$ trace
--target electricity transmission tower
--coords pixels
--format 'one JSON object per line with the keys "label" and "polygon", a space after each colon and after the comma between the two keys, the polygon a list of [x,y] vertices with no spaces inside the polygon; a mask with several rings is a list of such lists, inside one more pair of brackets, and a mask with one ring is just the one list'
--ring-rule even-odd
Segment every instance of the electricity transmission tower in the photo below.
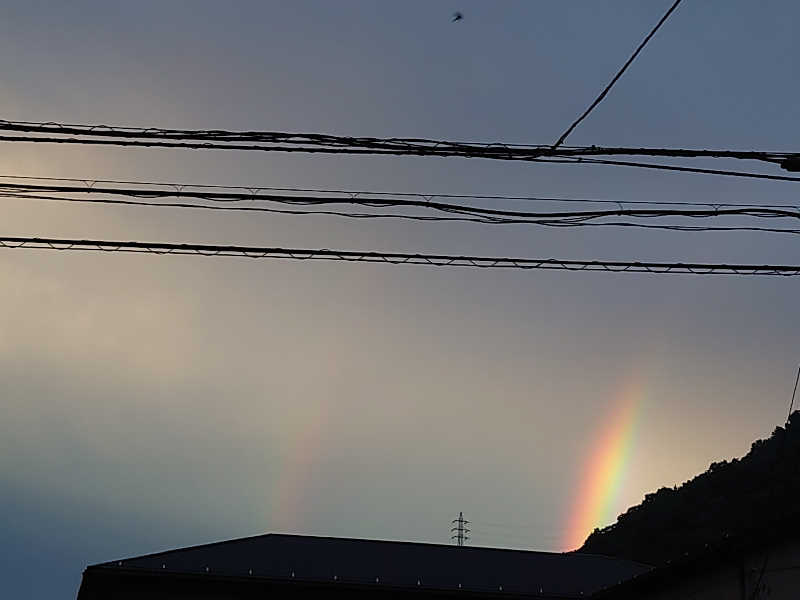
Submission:
{"label": "electricity transmission tower", "polygon": [[470,522],[463,517],[463,512],[459,512],[459,517],[451,522],[453,526],[451,529],[451,540],[456,540],[456,546],[464,546],[466,541],[469,540],[470,529],[467,527]]}

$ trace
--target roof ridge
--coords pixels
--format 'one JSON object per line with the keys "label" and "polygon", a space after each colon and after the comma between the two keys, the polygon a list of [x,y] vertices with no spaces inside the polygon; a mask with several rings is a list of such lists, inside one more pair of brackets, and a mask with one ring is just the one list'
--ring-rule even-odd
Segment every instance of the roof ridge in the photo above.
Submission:
{"label": "roof ridge", "polygon": [[[369,538],[358,538],[303,534],[268,532],[244,537],[217,541],[160,551],[103,562],[92,566],[118,565],[126,561],[170,555],[187,551],[240,543],[263,538],[292,538],[310,540],[326,540],[340,542],[353,542],[375,544],[389,544],[397,546],[423,546],[431,548],[438,548],[457,549],[455,545],[420,541],[402,540],[392,540]],[[618,561],[623,561],[651,568],[651,565],[628,559],[600,554],[579,552],[558,552],[509,548],[502,548],[482,546],[463,546],[457,548],[461,552],[488,551],[528,555],[553,556],[580,556],[601,558]]]}
{"label": "roof ridge", "polygon": [[[394,540],[374,538],[364,538],[346,537],[328,536],[308,534],[297,534],[273,533],[267,535],[272,535],[286,537],[293,537],[307,539],[322,539],[340,541],[345,541],[403,545],[424,546],[428,547],[457,548],[454,544],[447,544],[423,541],[403,540]],[[563,555],[567,554],[563,552],[558,552],[509,548],[504,548],[484,546],[462,546],[458,549],[462,551],[479,550],[488,550],[504,552],[513,552],[529,554]]]}
{"label": "roof ridge", "polygon": [[188,546],[169,550],[165,550],[129,557],[102,562],[92,566],[99,566],[112,565],[129,560],[148,558],[192,550],[223,545],[270,536],[276,534],[270,533],[263,533],[250,536],[246,536],[242,538],[237,538],[226,540],[221,540]]}

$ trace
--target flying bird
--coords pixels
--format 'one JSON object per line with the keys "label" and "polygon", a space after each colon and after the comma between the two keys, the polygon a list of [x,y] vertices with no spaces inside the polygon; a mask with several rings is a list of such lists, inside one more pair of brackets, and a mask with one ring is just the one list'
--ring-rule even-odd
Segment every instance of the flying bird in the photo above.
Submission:
{"label": "flying bird", "polygon": [[456,22],[464,19],[462,12],[455,12],[453,14],[451,22]]}

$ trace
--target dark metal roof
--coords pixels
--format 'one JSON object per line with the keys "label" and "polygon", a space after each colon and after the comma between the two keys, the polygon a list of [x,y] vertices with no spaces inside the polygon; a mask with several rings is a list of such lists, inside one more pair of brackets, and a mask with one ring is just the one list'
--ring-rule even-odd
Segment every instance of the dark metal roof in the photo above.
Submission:
{"label": "dark metal roof", "polygon": [[591,554],[539,552],[405,542],[273,534],[257,536],[174,550],[95,565],[87,569],[87,573],[111,570],[183,575],[189,574],[242,579],[254,578],[302,582],[361,585],[428,590],[457,590],[498,594],[527,594],[555,597],[580,597],[646,572],[651,568],[638,562]]}

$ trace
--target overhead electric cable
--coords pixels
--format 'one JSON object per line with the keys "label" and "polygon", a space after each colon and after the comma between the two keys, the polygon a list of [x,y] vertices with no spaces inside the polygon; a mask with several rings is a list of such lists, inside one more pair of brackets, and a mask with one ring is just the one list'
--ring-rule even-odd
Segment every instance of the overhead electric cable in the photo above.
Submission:
{"label": "overhead electric cable", "polygon": [[13,121],[0,120],[0,130],[36,135],[0,135],[0,141],[136,146],[176,148],[254,150],[282,152],[448,156],[510,160],[536,161],[543,158],[573,158],[616,155],[687,158],[716,158],[752,160],[779,164],[790,170],[800,159],[800,154],[783,152],[667,148],[615,147],[592,146],[555,148],[545,144],[484,143],[438,140],[419,138],[387,138],[339,136],[324,134],[263,131],[190,130]]}
{"label": "overhead electric cable", "polygon": [[625,208],[623,202],[618,202],[618,208],[611,210],[555,211],[529,211],[511,210],[435,201],[430,199],[387,198],[343,197],[263,193],[255,190],[248,192],[204,192],[180,189],[167,189],[159,190],[139,188],[87,187],[60,185],[41,185],[0,183],[0,191],[25,197],[29,193],[73,193],[102,194],[140,198],[193,198],[224,203],[247,201],[257,201],[296,205],[354,205],[377,208],[399,207],[424,209],[450,213],[476,215],[491,218],[511,217],[529,219],[573,219],[584,220],[623,216],[638,218],[673,217],[710,218],[725,216],[742,216],[762,218],[776,218],[780,217],[800,219],[800,208],[774,208],[755,205],[723,207],[715,204],[712,208],[678,209],[656,208]]}
{"label": "overhead electric cable", "polygon": [[661,170],[699,174],[703,174],[780,181],[790,181],[795,182],[800,181],[800,177],[794,176],[775,175],[751,172],[729,170],[711,169],[654,163],[649,163],[588,158],[563,159],[551,158],[537,159],[533,162],[544,162],[562,164],[588,164],[618,166],[622,166],[655,170]]}
{"label": "overhead electric cable", "polygon": [[795,398],[800,380],[800,364],[798,367],[796,378],[794,385],[789,408],[787,419],[787,424],[792,413],[795,401]]}
{"label": "overhead electric cable", "polygon": [[[784,456],[786,445],[798,384],[800,381],[800,365],[798,365],[797,373],[792,393],[787,417],[785,422],[779,448],[770,467],[769,488],[769,507],[770,511],[774,511],[778,509],[776,505],[776,479],[775,472]],[[759,569],[759,573],[750,598],[755,599],[760,596],[762,589],[761,585],[771,556],[772,546],[767,546],[761,568]],[[797,456],[795,456],[794,469],[796,475],[797,463]],[[778,529],[773,522],[773,529]],[[773,535],[778,531],[772,531]]]}
{"label": "overhead electric cable", "polygon": [[543,259],[440,254],[293,248],[231,245],[76,239],[6,236],[0,236],[0,247],[13,249],[28,248],[67,251],[129,252],[157,254],[186,254],[206,256],[230,256],[252,258],[274,258],[298,260],[316,260],[421,265],[445,267],[469,267],[497,269],[595,271],[614,272],[644,272],[654,274],[690,274],[699,275],[714,274],[792,276],[800,274],[800,265],[742,264],[680,262],[578,260],[547,258]]}
{"label": "overhead electric cable", "polygon": [[708,149],[584,146],[573,146],[554,149],[549,144],[524,144],[500,142],[453,141],[424,138],[384,138],[357,136],[340,136],[327,134],[267,131],[200,130],[56,123],[0,120],[0,130],[62,136],[71,135],[128,140],[150,140],[228,142],[319,146],[323,148],[357,148],[407,151],[411,153],[417,151],[445,155],[451,151],[457,154],[474,152],[500,156],[514,154],[524,157],[557,156],[624,155],[682,158],[727,158],[779,162],[799,154],[785,152]]}
{"label": "overhead electric cable", "polygon": [[682,0],[675,0],[675,1],[637,48],[609,83],[592,103],[567,129],[560,137],[553,146],[553,149],[558,148],[572,132],[594,109],[606,96],[611,89],[620,78],[650,40],[679,5]]}
{"label": "overhead electric cable", "polygon": [[94,190],[98,184],[158,187],[166,188],[171,191],[179,191],[197,189],[220,189],[254,194],[264,192],[310,193],[321,194],[337,194],[352,198],[387,197],[416,198],[427,201],[445,199],[520,201],[546,203],[566,203],[611,204],[619,207],[626,205],[718,207],[738,207],[778,208],[800,210],[800,204],[765,204],[707,201],[631,200],[627,199],[606,199],[508,195],[401,192],[321,188],[275,187],[260,185],[225,185],[182,182],[145,181],[81,178],[67,178],[0,174],[0,180],[69,182],[82,184],[78,189],[81,193]]}
{"label": "overhead electric cable", "polygon": [[[784,181],[800,181],[800,177],[774,175],[743,171],[709,169],[627,161],[619,161],[584,158],[580,156],[565,156],[560,153],[552,154],[547,158],[523,154],[507,155],[468,152],[424,151],[411,151],[399,150],[389,151],[364,148],[324,148],[277,146],[268,146],[249,144],[220,144],[208,142],[167,142],[156,140],[149,141],[141,140],[97,139],[9,136],[0,135],[0,142],[4,141],[111,146],[158,148],[206,149],[215,150],[249,150],[298,153],[315,153],[369,155],[451,156],[557,164],[578,165],[594,164],[599,165],[622,166],[659,170]],[[800,155],[790,153],[791,160],[800,160]],[[769,162],[778,162],[777,160],[759,159]],[[780,163],[788,163],[789,157]],[[787,169],[795,171],[800,169]]]}
{"label": "overhead electric cable", "polygon": [[219,205],[179,202],[153,202],[141,200],[129,200],[102,198],[80,198],[57,196],[34,195],[19,193],[4,193],[0,190],[0,197],[27,200],[53,201],[71,203],[103,204],[148,207],[196,209],[218,211],[260,212],[289,215],[312,215],[333,216],[357,219],[394,219],[430,222],[469,222],[483,224],[506,225],[538,225],[559,228],[602,227],[638,228],[690,232],[743,231],[774,233],[800,234],[800,229],[762,227],[758,226],[702,226],[645,224],[630,222],[596,222],[573,221],[561,219],[540,219],[496,218],[460,216],[449,217],[429,215],[372,213],[362,213],[320,210],[282,209],[261,206]]}

